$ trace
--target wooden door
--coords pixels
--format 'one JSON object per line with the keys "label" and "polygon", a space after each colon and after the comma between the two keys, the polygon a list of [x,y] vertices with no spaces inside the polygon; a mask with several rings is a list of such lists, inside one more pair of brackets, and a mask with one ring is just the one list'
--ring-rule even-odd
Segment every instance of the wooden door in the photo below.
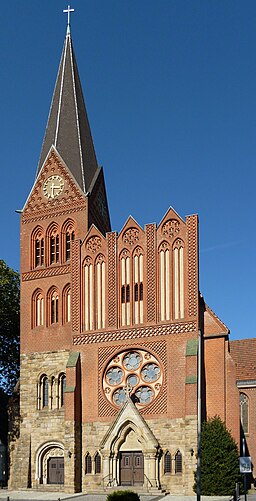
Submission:
{"label": "wooden door", "polygon": [[131,452],[127,451],[128,452],[121,452],[120,459],[120,484],[124,486],[131,486],[142,485],[144,480],[144,460],[142,451]]}
{"label": "wooden door", "polygon": [[48,464],[48,484],[64,484],[64,458],[62,457],[56,458],[58,457],[53,457],[49,459]]}

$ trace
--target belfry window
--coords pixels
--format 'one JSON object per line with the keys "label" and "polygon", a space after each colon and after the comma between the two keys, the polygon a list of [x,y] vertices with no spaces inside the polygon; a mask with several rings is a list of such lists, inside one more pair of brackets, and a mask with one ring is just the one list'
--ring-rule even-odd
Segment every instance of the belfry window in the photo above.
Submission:
{"label": "belfry window", "polygon": [[35,242],[35,266],[42,266],[44,263],[44,238],[37,238]]}
{"label": "belfry window", "polygon": [[50,264],[57,263],[59,262],[59,235],[57,234],[50,236]]}
{"label": "belfry window", "polygon": [[42,227],[38,227],[33,231],[32,235],[31,244],[31,267],[33,268],[41,266],[45,265],[44,264],[44,255],[45,251],[44,242],[44,233]]}
{"label": "belfry window", "polygon": [[240,393],[240,415],[241,425],[245,434],[248,434],[249,430],[249,404],[247,395],[243,393]]}
{"label": "belfry window", "polygon": [[71,251],[71,242],[74,240],[75,236],[74,230],[68,230],[66,233],[65,251],[66,253],[65,260],[69,260],[70,259]]}

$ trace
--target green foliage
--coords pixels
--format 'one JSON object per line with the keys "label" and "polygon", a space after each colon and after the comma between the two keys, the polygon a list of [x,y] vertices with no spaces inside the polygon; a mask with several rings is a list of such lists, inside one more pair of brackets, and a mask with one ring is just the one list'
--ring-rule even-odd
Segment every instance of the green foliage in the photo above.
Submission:
{"label": "green foliage", "polygon": [[115,491],[107,496],[107,501],[119,501],[117,500],[124,501],[139,501],[140,498],[139,498],[138,494],[132,491],[127,490],[121,491],[123,490],[118,490],[120,491]]}
{"label": "green foliage", "polygon": [[[225,425],[218,416],[216,416],[203,423],[201,437],[201,495],[233,495],[236,481],[240,483],[242,488],[241,476],[239,469],[239,455],[237,446],[231,434],[227,429]],[[196,483],[195,481],[194,490],[196,493]],[[195,475],[196,482],[196,474]]]}
{"label": "green foliage", "polygon": [[6,263],[2,260],[0,260],[0,388],[3,388],[6,393],[10,394],[17,381],[19,373],[19,316],[20,300],[19,277],[18,273],[8,267]]}

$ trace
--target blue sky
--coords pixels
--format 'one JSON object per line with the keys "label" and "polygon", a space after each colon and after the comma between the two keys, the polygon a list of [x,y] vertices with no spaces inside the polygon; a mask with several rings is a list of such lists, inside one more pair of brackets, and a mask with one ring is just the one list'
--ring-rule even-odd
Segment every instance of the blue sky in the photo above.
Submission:
{"label": "blue sky", "polygon": [[[231,339],[255,337],[256,333],[251,318],[256,308],[255,224],[256,154],[256,1],[250,0],[74,0],[72,5],[76,10],[72,17],[72,36],[90,122],[99,164],[104,167],[113,230],[119,231],[130,214],[142,225],[152,222],[159,223],[170,205],[182,216],[199,213],[200,229],[200,288],[207,303],[231,330]],[[9,0],[2,10],[0,39],[1,75],[1,208],[0,212],[2,233],[0,255],[12,268],[19,270],[19,216],[14,211],[23,207],[34,180],[66,29],[66,16],[61,11],[68,6],[65,1]]]}

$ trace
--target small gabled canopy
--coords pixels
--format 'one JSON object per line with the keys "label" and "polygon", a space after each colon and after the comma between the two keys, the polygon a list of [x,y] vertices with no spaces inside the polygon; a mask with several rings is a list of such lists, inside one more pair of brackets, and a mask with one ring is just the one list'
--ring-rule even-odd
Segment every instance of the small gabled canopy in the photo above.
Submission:
{"label": "small gabled canopy", "polygon": [[53,96],[47,125],[37,172],[37,177],[41,169],[52,145],[56,148],[75,178],[84,193],[89,191],[93,179],[99,169],[97,161],[87,115],[76,61],[71,36],[68,28],[64,44],[62,55]]}
{"label": "small gabled canopy", "polygon": [[127,395],[127,399],[118,414],[116,418],[108,430],[101,442],[100,447],[101,450],[118,450],[125,439],[127,432],[131,429],[135,432],[141,442],[142,450],[157,450],[159,447],[159,443],[143,417],[132,401]]}

